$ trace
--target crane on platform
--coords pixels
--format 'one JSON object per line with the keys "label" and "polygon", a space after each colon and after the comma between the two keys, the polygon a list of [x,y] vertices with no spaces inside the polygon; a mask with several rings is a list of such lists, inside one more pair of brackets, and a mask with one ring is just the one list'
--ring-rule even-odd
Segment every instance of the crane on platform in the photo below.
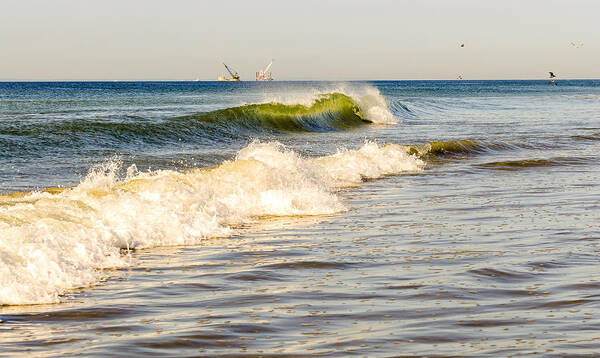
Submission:
{"label": "crane on platform", "polygon": [[263,71],[260,71],[256,73],[256,81],[272,81],[273,79],[271,75],[271,72],[269,71],[274,61],[274,59],[272,59]]}
{"label": "crane on platform", "polygon": [[217,79],[220,81],[241,81],[238,72],[232,69],[224,63],[223,64],[231,76],[231,78],[230,79],[223,77],[225,76],[221,76]]}

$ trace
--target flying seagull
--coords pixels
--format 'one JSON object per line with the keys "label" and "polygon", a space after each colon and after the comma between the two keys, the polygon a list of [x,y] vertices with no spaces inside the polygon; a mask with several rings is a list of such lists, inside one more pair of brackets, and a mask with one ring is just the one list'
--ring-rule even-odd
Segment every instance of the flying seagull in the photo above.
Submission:
{"label": "flying seagull", "polygon": [[555,74],[551,71],[549,71],[549,75],[550,81],[551,84],[558,85],[555,79],[553,78],[556,78]]}
{"label": "flying seagull", "polygon": [[575,48],[579,48],[583,46],[583,43],[577,43],[571,42],[571,45]]}

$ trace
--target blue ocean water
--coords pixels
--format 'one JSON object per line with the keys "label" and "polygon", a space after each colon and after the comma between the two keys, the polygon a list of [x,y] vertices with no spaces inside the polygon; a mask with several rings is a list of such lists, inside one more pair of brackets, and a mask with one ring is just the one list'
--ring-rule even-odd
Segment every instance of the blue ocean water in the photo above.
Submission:
{"label": "blue ocean water", "polygon": [[[560,86],[552,86],[546,81],[387,81],[344,83],[308,82],[242,83],[202,82],[42,82],[0,83],[0,135],[2,153],[0,166],[3,192],[77,184],[91,167],[115,155],[137,166],[175,169],[182,165],[197,166],[215,165],[232,156],[253,138],[275,138],[293,147],[297,145],[287,132],[268,129],[249,131],[245,127],[226,128],[218,133],[199,124],[197,120],[203,113],[247,104],[283,100],[287,103],[309,102],[315,95],[334,92],[342,87],[349,91],[375,88],[388,102],[389,110],[406,125],[377,131],[365,126],[358,131],[335,133],[343,144],[355,144],[365,136],[386,134],[384,140],[406,144],[417,144],[435,140],[478,139],[520,140],[509,136],[516,133],[488,133],[490,128],[518,125],[530,141],[533,129],[552,118],[562,118],[559,126],[567,121],[571,125],[594,117],[594,103],[600,90],[598,81],[592,80],[560,81]],[[593,113],[582,115],[578,110],[580,104]],[[490,124],[491,115],[497,120]],[[569,119],[574,110],[579,112]],[[476,127],[487,127],[477,132]],[[539,139],[553,141],[552,137]]]}
{"label": "blue ocean water", "polygon": [[0,345],[9,356],[21,353],[54,356],[67,354],[283,356],[504,355],[591,355],[600,349],[597,263],[600,213],[599,163],[600,125],[600,80],[559,80],[555,86],[547,81],[406,81],[226,83],[222,82],[0,82],[0,306]]}

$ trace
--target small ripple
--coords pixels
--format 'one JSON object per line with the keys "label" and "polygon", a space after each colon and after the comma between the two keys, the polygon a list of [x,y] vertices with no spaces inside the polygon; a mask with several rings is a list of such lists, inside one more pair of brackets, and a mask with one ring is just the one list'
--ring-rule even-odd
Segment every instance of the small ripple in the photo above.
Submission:
{"label": "small ripple", "polygon": [[67,310],[53,311],[42,313],[37,313],[19,316],[31,321],[42,322],[51,322],[55,321],[60,322],[74,321],[78,322],[83,321],[95,320],[114,319],[118,317],[125,318],[147,313],[138,309],[126,308],[104,307],[93,307],[95,308],[73,309]]}
{"label": "small ripple", "polygon": [[530,273],[505,270],[501,270],[492,268],[484,268],[480,269],[475,269],[466,271],[476,276],[481,276],[495,280],[503,282],[510,282],[516,280],[528,280],[533,279],[534,275]]}
{"label": "small ripple", "polygon": [[571,138],[576,140],[595,141],[600,141],[600,132],[598,133],[594,133],[590,135],[575,135],[571,136]]}
{"label": "small ripple", "polygon": [[340,262],[333,262],[311,261],[300,261],[296,262],[290,262],[274,264],[266,265],[261,267],[275,269],[344,269],[354,265],[355,264]]}
{"label": "small ripple", "polygon": [[251,271],[248,271],[226,275],[226,279],[230,280],[243,281],[281,281],[285,278],[282,277],[283,275],[269,271],[263,270],[255,270]]}
{"label": "small ripple", "polygon": [[556,158],[544,159],[528,159],[505,161],[497,161],[477,164],[473,165],[478,168],[495,170],[512,171],[520,170],[529,168],[548,167],[579,165],[584,165],[595,161],[595,158],[583,157],[554,157]]}

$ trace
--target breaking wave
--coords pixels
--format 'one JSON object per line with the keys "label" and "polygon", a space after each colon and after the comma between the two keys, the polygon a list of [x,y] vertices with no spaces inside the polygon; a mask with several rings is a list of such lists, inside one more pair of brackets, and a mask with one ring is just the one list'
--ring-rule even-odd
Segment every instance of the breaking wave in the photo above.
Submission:
{"label": "breaking wave", "polygon": [[214,123],[221,126],[236,129],[243,128],[258,131],[262,129],[270,129],[278,131],[293,131],[320,132],[342,130],[373,122],[355,101],[350,97],[341,93],[329,93],[317,97],[310,105],[300,104],[286,104],[277,102],[257,104],[249,104],[237,107],[229,108],[194,116],[197,121]]}
{"label": "breaking wave", "polygon": [[91,170],[85,179],[75,187],[0,196],[0,304],[28,304],[56,302],[71,289],[95,284],[104,277],[102,269],[127,266],[123,249],[192,244],[204,239],[233,235],[239,225],[259,220],[264,216],[321,215],[341,212],[347,209],[336,192],[340,188],[359,185],[363,180],[423,169],[425,162],[407,153],[407,147],[393,144],[378,145],[369,141],[357,150],[340,149],[336,154],[307,159],[275,142],[254,141],[238,153],[235,159],[214,167],[183,172],[168,170],[140,172],[132,165],[124,178],[119,176],[121,165],[115,159]]}
{"label": "breaking wave", "polygon": [[324,132],[348,130],[368,123],[383,124],[392,124],[398,122],[387,106],[385,98],[375,89],[354,90],[356,91],[301,94],[294,94],[287,98],[274,98],[263,103],[249,104],[207,112],[188,114],[183,116],[160,118],[147,118],[129,115],[112,118],[89,117],[44,121],[32,121],[28,122],[5,120],[0,128],[0,140],[7,140],[6,148],[21,148],[23,142],[35,138],[35,145],[32,149],[44,150],[49,147],[70,145],[79,146],[87,142],[97,145],[113,147],[125,143],[155,144],[162,145],[184,141],[194,142],[211,141],[221,142],[233,139],[254,137],[264,132]]}

